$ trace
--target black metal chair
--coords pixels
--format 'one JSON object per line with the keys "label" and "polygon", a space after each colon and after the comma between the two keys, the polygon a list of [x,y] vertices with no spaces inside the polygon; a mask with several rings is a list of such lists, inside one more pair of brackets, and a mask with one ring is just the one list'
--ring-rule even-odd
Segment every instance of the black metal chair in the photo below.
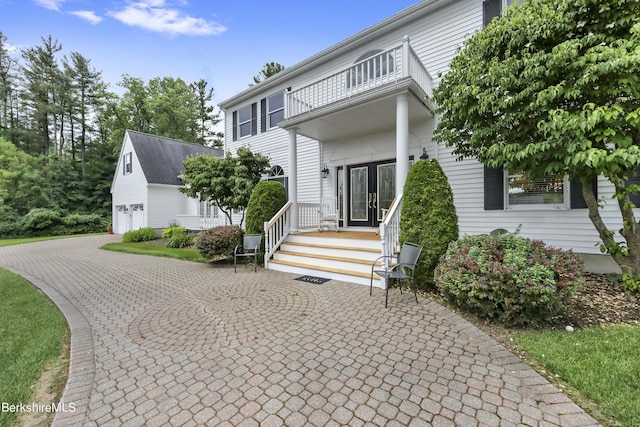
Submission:
{"label": "black metal chair", "polygon": [[[254,272],[258,271],[257,270],[257,258],[260,251],[261,242],[262,234],[245,234],[243,238],[243,245],[237,245],[234,250],[234,273],[236,272],[237,264],[237,258],[240,257],[254,257]],[[246,261],[245,263],[245,269],[246,267]]]}
{"label": "black metal chair", "polygon": [[[385,296],[385,309],[388,305],[389,280],[410,280],[415,296],[416,302],[418,302],[417,295],[417,291],[414,282],[414,272],[417,265],[418,259],[422,251],[423,247],[406,241],[402,246],[401,251],[399,255],[385,256],[378,257],[372,265],[370,289],[370,295],[372,295],[373,281],[373,275],[376,274],[381,278],[385,280],[386,295]],[[383,263],[383,269],[375,269],[378,262],[383,259],[387,259],[387,263]],[[394,259],[398,260],[395,264],[391,262]],[[385,264],[388,267],[384,268]]]}

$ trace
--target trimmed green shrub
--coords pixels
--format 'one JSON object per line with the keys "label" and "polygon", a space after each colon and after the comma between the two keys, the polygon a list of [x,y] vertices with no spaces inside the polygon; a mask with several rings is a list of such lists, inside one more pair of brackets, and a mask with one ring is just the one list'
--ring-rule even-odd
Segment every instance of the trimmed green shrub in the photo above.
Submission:
{"label": "trimmed green shrub", "polygon": [[97,232],[101,232],[105,230],[104,222],[104,218],[97,214],[79,214],[75,213],[62,218],[62,223],[65,227],[64,234],[76,234]]}
{"label": "trimmed green shrub", "polygon": [[173,235],[167,239],[166,246],[170,248],[184,248],[192,246],[194,238],[186,232],[181,233],[183,234],[173,233]]}
{"label": "trimmed green shrub", "polygon": [[31,210],[21,219],[21,226],[27,234],[45,234],[45,231],[61,223],[61,216],[59,211],[45,208],[36,208]]}
{"label": "trimmed green shrub", "polygon": [[456,240],[459,234],[458,227],[458,220],[453,200],[453,195],[446,176],[436,159],[428,159],[419,161],[413,165],[409,171],[403,191],[403,199],[400,223],[400,242],[410,242],[424,246],[415,273],[415,283],[417,288],[422,290],[433,289],[434,285],[433,273],[439,259],[445,252],[449,243]]}
{"label": "trimmed green shrub", "polygon": [[141,228],[137,230],[126,232],[123,236],[122,243],[138,242],[149,241],[158,239],[158,235],[157,235],[155,230],[152,228],[146,227],[148,228]]}
{"label": "trimmed green shrub", "polygon": [[582,282],[583,260],[571,251],[545,247],[544,242],[523,238],[509,233],[491,236],[468,236],[451,243],[439,263],[435,271],[436,284],[443,296],[456,305],[484,319],[493,320],[512,326],[536,324],[557,313],[566,303],[568,299]]}
{"label": "trimmed green shrub", "polygon": [[248,205],[246,215],[246,232],[249,234],[260,234],[264,233],[264,223],[270,220],[287,202],[287,196],[285,187],[280,182],[274,181],[261,181],[256,185],[251,194]]}
{"label": "trimmed green shrub", "polygon": [[196,246],[201,256],[207,259],[213,259],[220,256],[232,256],[236,245],[241,244],[243,233],[241,228],[236,225],[229,225],[227,226],[219,226],[202,232],[198,237]]}
{"label": "trimmed green shrub", "polygon": [[186,233],[186,228],[182,226],[176,225],[171,225],[171,226],[162,230],[162,238],[166,239],[170,239],[172,236],[176,235],[182,235]]}

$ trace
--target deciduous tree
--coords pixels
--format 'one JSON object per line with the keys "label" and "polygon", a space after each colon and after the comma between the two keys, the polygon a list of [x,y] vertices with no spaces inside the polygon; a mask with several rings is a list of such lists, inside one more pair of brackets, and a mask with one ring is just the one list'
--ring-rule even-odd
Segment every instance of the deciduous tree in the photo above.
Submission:
{"label": "deciduous tree", "polygon": [[[532,0],[508,8],[503,15],[467,40],[434,94],[441,116],[435,135],[436,140],[455,147],[453,153],[461,157],[474,157],[488,166],[512,171],[523,170],[530,179],[552,174],[563,174],[580,179],[590,218],[601,237],[604,249],[612,254],[624,272],[632,277],[640,278],[640,228],[629,196],[640,189],[638,185],[626,185],[640,161],[640,29],[639,0]],[[622,214],[621,238],[606,226],[600,214],[599,205],[610,201],[596,199],[592,182],[596,176],[602,176],[615,187],[614,201]]]}

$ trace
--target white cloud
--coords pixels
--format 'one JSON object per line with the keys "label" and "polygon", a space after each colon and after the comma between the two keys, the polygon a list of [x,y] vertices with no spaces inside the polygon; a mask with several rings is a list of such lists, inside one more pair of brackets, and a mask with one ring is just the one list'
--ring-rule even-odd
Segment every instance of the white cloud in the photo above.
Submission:
{"label": "white cloud", "polygon": [[64,0],[34,0],[35,3],[45,8],[51,10],[58,11],[60,10],[60,6],[66,1]]}
{"label": "white cloud", "polygon": [[93,25],[97,24],[103,20],[103,18],[99,16],[94,12],[93,11],[77,10],[79,11],[75,11],[69,12],[69,13],[83,19]]}
{"label": "white cloud", "polygon": [[121,10],[110,12],[110,16],[127,25],[139,27],[154,32],[167,33],[171,35],[193,35],[197,36],[208,35],[217,35],[227,30],[225,27],[219,24],[185,14],[176,8],[167,6],[165,0],[144,0],[131,3]]}

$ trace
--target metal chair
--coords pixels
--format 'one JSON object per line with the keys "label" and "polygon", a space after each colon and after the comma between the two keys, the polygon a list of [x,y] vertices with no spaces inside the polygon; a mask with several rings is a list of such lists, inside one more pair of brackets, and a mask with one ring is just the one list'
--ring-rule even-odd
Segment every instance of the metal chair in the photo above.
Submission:
{"label": "metal chair", "polygon": [[321,202],[319,211],[318,212],[319,217],[318,230],[321,231],[328,229],[334,228],[337,233],[339,226],[339,212],[337,206],[337,200],[334,196],[333,198],[323,198]]}
{"label": "metal chair", "polygon": [[[261,241],[262,237],[261,234],[245,234],[243,238],[243,245],[237,245],[234,250],[234,273],[236,272],[237,258],[240,257],[254,257],[254,272],[257,272],[257,258],[260,251]],[[245,263],[245,269],[246,267],[246,261]]]}
{"label": "metal chair", "polygon": [[[416,301],[418,303],[417,292],[414,282],[414,272],[423,247],[406,241],[402,246],[399,256],[382,256],[377,258],[372,265],[370,289],[370,295],[372,295],[373,281],[373,277],[374,273],[385,280],[386,293],[385,300],[385,309],[388,305],[389,280],[393,279],[398,280],[411,280],[411,287],[413,288]],[[383,263],[383,269],[375,269],[378,262],[383,259],[387,259],[387,263]],[[396,258],[397,263],[388,262]]]}

